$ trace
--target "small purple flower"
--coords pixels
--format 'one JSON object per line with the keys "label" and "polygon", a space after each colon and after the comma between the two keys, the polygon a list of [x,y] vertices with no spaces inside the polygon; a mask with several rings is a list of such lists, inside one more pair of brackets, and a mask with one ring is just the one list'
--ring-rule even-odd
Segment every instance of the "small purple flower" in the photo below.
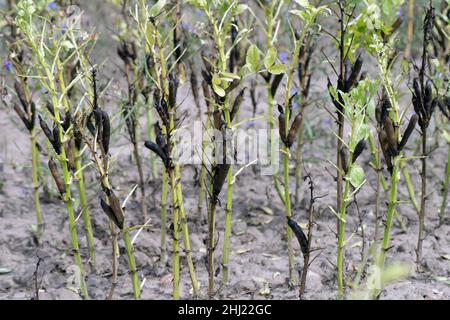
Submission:
{"label": "small purple flower", "polygon": [[204,16],[204,12],[200,10],[196,10],[196,12],[197,16],[202,17]]}
{"label": "small purple flower", "polygon": [[47,7],[49,10],[57,10],[58,8],[58,4],[55,2],[50,2]]}
{"label": "small purple flower", "polygon": [[61,26],[61,30],[62,34],[65,34],[68,28],[66,24],[64,24]]}
{"label": "small purple flower", "polygon": [[397,12],[397,17],[403,17],[403,11],[401,7],[400,6]]}
{"label": "small purple flower", "polygon": [[279,55],[279,59],[280,59],[282,63],[286,63],[288,55],[286,52],[281,52]]}
{"label": "small purple flower", "polygon": [[328,118],[324,120],[323,119],[323,124],[326,126],[332,126],[333,124],[333,123],[332,119]]}
{"label": "small purple flower", "polygon": [[253,120],[248,122],[247,122],[245,126],[247,128],[251,128],[255,126],[255,121]]}
{"label": "small purple flower", "polygon": [[13,68],[13,65],[11,61],[9,60],[5,60],[3,65],[5,69],[9,72],[11,72]]}
{"label": "small purple flower", "polygon": [[187,21],[182,21],[181,24],[183,30],[189,30],[189,23],[185,22]]}

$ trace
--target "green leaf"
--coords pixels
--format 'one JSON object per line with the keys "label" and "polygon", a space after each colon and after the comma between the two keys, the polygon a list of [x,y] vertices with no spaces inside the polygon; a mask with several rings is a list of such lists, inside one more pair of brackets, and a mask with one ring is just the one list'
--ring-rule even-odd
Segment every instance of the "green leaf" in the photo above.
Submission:
{"label": "green leaf", "polygon": [[233,73],[227,72],[221,72],[221,79],[226,81],[230,82],[234,80],[240,80],[240,77],[237,75]]}
{"label": "green leaf", "polygon": [[207,3],[206,0],[189,0],[188,3],[195,7],[202,9],[206,7]]}
{"label": "green leaf", "polygon": [[154,4],[151,8],[149,12],[150,17],[154,17],[158,15],[166,4],[167,1],[165,0],[160,0]]}
{"label": "green leaf", "polygon": [[242,14],[242,13],[248,9],[248,5],[244,4],[239,4],[237,7],[236,11],[236,15]]}
{"label": "green leaf", "polygon": [[355,163],[355,164],[352,165],[351,170],[347,175],[347,179],[351,180],[350,181],[350,182],[354,188],[358,188],[363,183],[364,179],[364,171],[362,167]]}
{"label": "green leaf", "polygon": [[246,63],[251,71],[254,72],[258,72],[260,67],[260,51],[257,46],[254,44],[252,45],[251,45],[247,52],[246,59]]}
{"label": "green leaf", "polygon": [[308,0],[295,0],[295,2],[299,5],[303,7],[306,7],[310,5]]}
{"label": "green leaf", "polygon": [[285,65],[280,63],[281,64],[276,64],[270,67],[268,70],[270,73],[276,75],[281,74],[286,72],[286,67]]}
{"label": "green leaf", "polygon": [[275,64],[276,56],[277,58],[277,49],[273,47],[270,47],[264,59],[264,65],[266,69],[268,69]]}
{"label": "green leaf", "polygon": [[220,86],[213,84],[213,89],[216,94],[221,97],[224,97],[226,94],[225,90]]}
{"label": "green leaf", "polygon": [[222,79],[216,74],[214,74],[212,80],[212,84],[214,92],[221,97],[224,97],[226,93],[224,89],[223,89],[221,85],[222,83]]}

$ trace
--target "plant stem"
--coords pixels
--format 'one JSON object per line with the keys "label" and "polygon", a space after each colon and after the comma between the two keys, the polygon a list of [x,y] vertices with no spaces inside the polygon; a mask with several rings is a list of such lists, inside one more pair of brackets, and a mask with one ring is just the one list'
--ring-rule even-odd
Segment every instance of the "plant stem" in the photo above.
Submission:
{"label": "plant stem", "polygon": [[214,235],[215,235],[216,211],[216,205],[215,200],[211,197],[210,205],[210,209],[208,211],[208,249],[207,247],[208,255],[208,295],[211,300],[214,296],[214,271],[215,273],[214,266],[214,259],[215,239]]}
{"label": "plant stem", "polygon": [[198,297],[198,283],[192,256],[189,235],[186,213],[185,213],[181,182],[181,177],[179,164],[175,164],[175,169],[177,188],[177,199],[179,203],[180,209],[181,226],[183,238],[183,242],[187,259],[193,292],[194,297]]}
{"label": "plant stem", "polygon": [[[138,136],[137,132],[135,135],[136,139],[135,140],[137,141],[133,141],[133,150],[136,163],[138,171],[140,188],[141,192],[141,210],[143,218],[143,222],[145,223],[146,222],[148,218],[146,201],[145,184],[145,180],[142,166],[142,162],[141,157],[139,151]],[[136,131],[138,131],[137,128]]]}
{"label": "plant stem", "polygon": [[300,192],[302,177],[302,165],[301,167],[302,161],[302,148],[304,136],[304,116],[305,100],[303,96],[300,108],[301,116],[301,121],[297,139],[296,153],[296,157],[295,161],[296,165],[295,170],[295,202],[298,206],[300,202]]}
{"label": "plant stem", "polygon": [[128,230],[126,225],[124,225],[122,232],[129,266],[133,289],[134,296],[135,300],[140,299],[141,293],[140,283],[137,272],[133,246],[131,242],[131,241]]}
{"label": "plant stem", "polygon": [[[171,179],[171,184],[172,200],[174,207],[173,219],[174,229],[174,239],[173,243],[174,255],[173,259],[174,263],[174,286],[173,299],[179,299],[179,267],[178,228],[179,218],[181,218],[181,224],[185,249],[194,295],[198,296],[198,284],[190,248],[189,232],[188,229],[186,216],[184,208],[184,204],[181,187],[181,181],[180,168],[178,162],[169,171],[169,175]],[[166,102],[169,102],[169,85],[167,76],[166,61],[159,31],[155,30],[154,33],[156,44],[159,50],[159,58],[162,83],[162,88]],[[168,144],[171,144],[171,148],[174,153],[176,145],[170,136],[175,129],[175,118],[176,106],[169,106],[169,127],[167,132],[168,138]]]}
{"label": "plant stem", "polygon": [[92,269],[94,272],[96,269],[96,264],[95,249],[94,238],[92,229],[90,213],[89,206],[87,199],[86,194],[83,171],[81,170],[82,166],[81,159],[81,155],[77,149],[78,148],[74,148],[75,154],[75,163],[76,167],[75,169],[78,173],[76,177],[77,181],[77,186],[80,199],[80,204],[82,212],[82,217],[85,229],[87,242],[89,250],[89,262]]}
{"label": "plant stem", "polygon": [[[223,257],[222,266],[223,270],[222,277],[222,284],[223,286],[228,283],[229,273],[229,262],[230,246],[230,242],[232,222],[232,185],[231,183],[227,191],[227,199],[225,211],[225,228],[223,250]],[[227,180],[232,181],[233,177],[232,171],[229,169]]]}
{"label": "plant stem", "polygon": [[115,230],[115,226],[113,222],[111,221],[110,220],[109,225],[111,234],[112,254],[112,276],[111,287],[109,293],[107,297],[108,300],[112,300],[116,286],[117,286],[117,269],[118,264],[117,262],[119,253],[118,246],[117,238],[117,234]]}
{"label": "plant stem", "polygon": [[346,208],[348,199],[347,199],[349,195],[350,183],[349,179],[345,179],[345,183],[344,192],[342,200],[340,207],[339,222],[338,247],[337,257],[338,281],[338,299],[343,299],[344,287],[344,277],[343,262],[344,258],[345,236],[345,230]]}
{"label": "plant stem", "polygon": [[173,292],[173,299],[178,301],[179,297],[179,270],[180,272],[179,257],[179,204],[177,199],[176,184],[174,170],[170,168],[169,174],[171,182],[171,190],[173,210],[172,219],[172,223],[173,227],[172,236],[173,239],[172,244],[172,254]]}
{"label": "plant stem", "polygon": [[391,177],[391,184],[389,200],[388,208],[383,238],[381,250],[378,260],[378,267],[381,273],[383,271],[385,263],[385,256],[386,252],[389,248],[390,238],[394,215],[397,202],[398,184],[399,172],[400,160],[401,156],[394,157],[393,169]]}
{"label": "plant stem", "polygon": [[[284,156],[283,160],[284,166],[284,193],[285,197],[284,201],[286,216],[287,218],[291,218],[292,215],[291,210],[291,206],[289,186],[289,149],[284,146],[283,149]],[[292,230],[287,225],[286,232],[288,251],[289,278],[291,286],[295,284],[294,255],[292,243]]]}
{"label": "plant stem", "polygon": [[[286,130],[285,135],[288,136],[290,115],[290,110],[289,106],[290,100],[290,93],[292,85],[294,70],[298,60],[300,51],[304,38],[309,27],[308,23],[304,28],[298,40],[295,41],[295,48],[292,61],[287,76],[287,81],[286,85],[284,113],[285,113],[285,126]],[[291,209],[291,203],[289,187],[289,161],[290,155],[289,148],[284,145],[282,149],[284,168],[284,196],[285,214],[287,218],[291,218],[292,214]],[[292,286],[296,283],[294,268],[294,254],[292,244],[292,231],[286,221],[286,233],[288,250],[289,270],[289,281]]]}
{"label": "plant stem", "polygon": [[[226,285],[228,281],[229,269],[229,261],[230,249],[229,251],[232,223],[232,214],[233,192],[233,169],[231,164],[227,174],[227,193],[225,213],[225,225],[223,249],[222,265],[223,263],[222,285]],[[219,52],[221,69],[222,72],[227,72],[227,58],[225,54],[225,44],[220,37],[215,24],[215,27],[216,40]],[[225,120],[228,130],[232,130],[230,111],[230,103],[229,96],[226,94],[223,107],[224,109]],[[227,146],[224,146],[227,154],[231,153],[229,148],[233,147],[233,143],[227,139]],[[225,80],[223,84],[225,88],[229,85]]]}
{"label": "plant stem", "polygon": [[[89,299],[88,293],[85,280],[85,273],[84,268],[79,250],[78,238],[76,228],[75,214],[71,194],[71,179],[66,155],[65,148],[61,146],[61,153],[58,158],[63,171],[63,177],[65,188],[64,201],[66,204],[68,214],[69,228],[72,246],[75,262],[80,272],[80,289],[85,299]],[[59,104],[53,75],[43,56],[39,50],[34,50],[38,53],[38,57],[41,65],[44,69],[48,82],[54,112],[55,121],[54,121],[58,129],[59,134],[58,138],[61,143],[64,141],[63,132],[59,111]],[[59,74],[61,71],[60,60],[57,58],[57,67]]]}
{"label": "plant stem", "polygon": [[161,254],[160,259],[163,264],[165,263],[166,257],[166,235],[167,213],[167,200],[168,182],[168,178],[166,169],[163,166],[162,171],[162,184],[161,207],[161,225],[160,238]]}
{"label": "plant stem", "polygon": [[445,219],[445,212],[446,208],[448,205],[447,200],[449,191],[450,179],[450,143],[448,146],[448,157],[446,167],[446,171],[444,181],[442,185],[442,201],[439,212],[439,217],[440,225],[442,225]]}
{"label": "plant stem", "polygon": [[421,174],[421,203],[419,215],[419,226],[418,239],[416,253],[416,262],[418,266],[421,264],[422,258],[422,252],[423,234],[425,226],[424,224],[425,220],[425,214],[427,194],[426,174],[427,146],[427,132],[426,128],[422,128],[422,157],[421,161],[422,165]]}
{"label": "plant stem", "polygon": [[39,191],[39,185],[38,166],[39,168],[38,157],[37,142],[36,131],[34,128],[30,133],[31,142],[32,160],[32,175],[33,179],[34,199],[35,209],[36,213],[37,229],[37,238],[39,243],[42,235],[43,223],[41,210],[40,206]]}
{"label": "plant stem", "polygon": [[405,179],[405,181],[410,199],[413,205],[413,206],[417,213],[420,213],[421,210],[416,199],[414,188],[413,184],[412,183],[411,178],[407,169],[405,163],[401,163],[401,167],[402,173]]}
{"label": "plant stem", "polygon": [[[153,120],[153,111],[151,107],[149,107],[148,106],[146,116],[147,114],[147,134],[150,141],[155,141],[155,136]],[[150,162],[152,178],[156,178],[157,176],[157,171],[155,155],[154,156],[151,152],[150,157]]]}
{"label": "plant stem", "polygon": [[[77,178],[77,183],[82,211],[82,215],[83,221],[85,228],[88,246],[89,247],[90,259],[89,259],[91,267],[92,267],[94,271],[96,267],[95,262],[94,241],[89,210],[88,205],[84,183],[84,174],[81,168],[81,156],[76,147],[69,146],[67,147],[71,148],[75,158],[75,166],[77,171],[80,170],[77,175],[75,178]],[[60,60],[58,56],[57,63],[57,70],[58,82],[61,92],[66,92],[66,84]],[[70,114],[70,110],[71,110],[68,98],[66,94],[63,94],[62,101],[65,111]],[[59,118],[59,112],[55,105],[54,107],[55,113],[55,118],[57,113]]]}

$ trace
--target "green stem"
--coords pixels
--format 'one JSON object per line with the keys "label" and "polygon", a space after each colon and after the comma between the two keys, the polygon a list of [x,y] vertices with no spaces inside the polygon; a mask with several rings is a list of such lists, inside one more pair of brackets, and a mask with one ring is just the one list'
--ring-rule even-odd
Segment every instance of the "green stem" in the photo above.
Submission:
{"label": "green stem", "polygon": [[[153,111],[151,107],[147,107],[147,114],[146,112],[147,118],[147,134],[150,141],[155,141],[155,135],[153,121]],[[155,155],[152,153],[150,153],[150,162],[152,178],[156,178],[157,176],[157,171]]]}
{"label": "green stem", "polygon": [[39,242],[42,235],[43,222],[41,210],[40,206],[39,191],[39,185],[38,166],[39,168],[38,158],[37,141],[35,128],[30,132],[31,138],[32,163],[33,190],[34,188],[34,201],[36,214],[37,228],[37,238]]}
{"label": "green stem", "polygon": [[427,153],[427,128],[422,128],[422,157],[421,161],[422,165],[421,174],[421,202],[419,214],[419,228],[417,245],[416,252],[416,262],[418,266],[421,265],[422,259],[422,246],[424,237],[423,236],[424,231],[425,227],[425,217],[427,194],[427,168],[426,161],[428,156]]}
{"label": "green stem", "polygon": [[[228,283],[229,273],[229,264],[230,246],[230,242],[232,222],[232,183],[229,183],[227,191],[227,201],[225,211],[225,228],[223,250],[223,257],[222,266],[223,270],[222,277],[222,284],[223,286]],[[233,176],[232,172],[230,169],[228,172],[227,180],[232,182]]]}
{"label": "green stem", "polygon": [[129,266],[133,289],[135,300],[140,299],[141,293],[140,282],[138,277],[135,259],[133,246],[130,237],[129,232],[126,226],[124,226],[123,230],[122,230],[125,247]]}
{"label": "green stem", "polygon": [[181,230],[182,228],[183,242],[184,246],[190,275],[191,279],[191,282],[193,290],[193,294],[196,298],[198,296],[199,288],[192,256],[190,242],[186,213],[185,213],[183,197],[182,193],[181,178],[180,169],[179,164],[175,164],[175,169],[177,188],[177,198],[180,208]]}
{"label": "green stem", "polygon": [[179,300],[179,278],[180,280],[179,272],[180,270],[179,253],[179,204],[177,199],[176,182],[174,171],[173,169],[169,169],[169,174],[171,181],[171,190],[173,210],[173,215],[172,219],[173,231],[172,238],[173,236],[172,246],[173,254],[172,252],[173,284],[173,300]]}
{"label": "green stem", "polygon": [[[288,135],[290,115],[289,102],[295,66],[297,65],[300,49],[309,26],[308,24],[302,31],[302,35],[300,37],[295,43],[295,48],[292,61],[288,72],[285,96],[285,106],[284,110],[285,116],[285,126],[286,130],[285,135]],[[290,155],[289,148],[283,146],[284,178],[284,196],[285,214],[288,219],[292,216],[291,207],[291,203],[289,187],[289,161]],[[292,244],[292,231],[286,222],[286,230],[288,251],[289,269],[289,278],[290,284],[295,284],[294,259],[294,254]]]}
{"label": "green stem", "polygon": [[[283,147],[284,159],[283,157],[284,169],[284,193],[285,197],[284,201],[285,209],[285,213],[287,218],[291,218],[292,215],[291,210],[291,206],[289,186],[289,150],[287,147]],[[295,277],[294,262],[295,264],[292,242],[292,231],[286,223],[286,231],[288,250],[289,279],[291,285],[295,285]]]}
{"label": "green stem", "polygon": [[75,163],[76,167],[75,169],[78,173],[76,177],[77,181],[77,186],[80,199],[80,203],[82,212],[82,217],[85,229],[87,242],[89,250],[89,262],[91,266],[92,270],[96,271],[96,264],[95,249],[94,238],[92,229],[90,213],[89,206],[86,194],[84,179],[83,171],[81,170],[82,166],[81,159],[81,155],[78,150],[74,147],[75,157]]}
{"label": "green stem", "polygon": [[401,163],[400,168],[401,166],[402,173],[404,177],[408,192],[409,196],[414,208],[418,214],[419,212],[420,214],[420,208],[418,202],[417,202],[413,184],[412,183],[411,178],[407,169],[405,163]]}
{"label": "green stem", "polygon": [[344,269],[343,265],[344,257],[345,238],[346,210],[350,187],[350,183],[349,179],[345,179],[345,183],[344,190],[340,207],[339,222],[338,247],[337,258],[338,280],[338,299],[343,299],[344,287]]}
{"label": "green stem", "polygon": [[[63,146],[61,149],[61,153],[58,158],[63,171],[63,177],[65,188],[64,201],[66,204],[68,215],[70,236],[71,236],[72,249],[74,256],[75,262],[80,272],[80,288],[85,299],[89,299],[88,293],[85,280],[85,272],[79,250],[78,238],[76,228],[75,214],[70,186],[71,184],[71,180],[65,149]],[[59,104],[54,81],[54,77],[49,68],[42,55],[38,54],[41,65],[44,69],[48,80],[48,85],[50,89],[50,93],[53,107],[55,111],[54,115],[55,119],[54,119],[58,129],[59,134],[58,138],[62,144],[64,140],[64,135],[59,112],[58,109]],[[59,59],[57,59],[58,64],[57,67],[60,73],[61,68]]]}
{"label": "green stem", "polygon": [[162,184],[161,207],[161,229],[160,240],[161,252],[161,256],[160,260],[164,265],[166,258],[166,235],[167,213],[167,203],[168,183],[167,171],[163,166],[162,170]]}
{"label": "green stem", "polygon": [[215,274],[214,266],[214,258],[215,236],[216,210],[216,205],[215,200],[211,196],[210,207],[208,213],[208,246],[207,250],[208,256],[208,295],[211,300],[214,296],[214,272]]}
{"label": "green stem", "polygon": [[[381,273],[383,271],[385,263],[385,256],[386,252],[389,248],[390,238],[392,228],[395,209],[397,203],[398,183],[399,171],[401,156],[397,156],[394,160],[392,176],[391,177],[391,184],[389,200],[387,216],[386,217],[386,221],[382,243],[381,251],[378,260],[378,267]],[[380,290],[383,288],[377,288]]]}
{"label": "green stem", "polygon": [[[302,148],[304,136],[304,110],[305,106],[303,105],[301,107],[301,113],[302,113],[300,126],[297,139],[296,155],[295,164],[296,162],[295,173],[295,202],[297,206],[300,202],[300,190],[301,186],[302,164]],[[302,101],[302,105],[305,102],[303,101]]]}
{"label": "green stem", "polygon": [[445,211],[448,204],[447,200],[449,191],[450,179],[450,143],[448,146],[448,157],[446,167],[446,171],[444,181],[442,187],[442,201],[439,212],[439,220],[441,225],[443,224],[445,217]]}

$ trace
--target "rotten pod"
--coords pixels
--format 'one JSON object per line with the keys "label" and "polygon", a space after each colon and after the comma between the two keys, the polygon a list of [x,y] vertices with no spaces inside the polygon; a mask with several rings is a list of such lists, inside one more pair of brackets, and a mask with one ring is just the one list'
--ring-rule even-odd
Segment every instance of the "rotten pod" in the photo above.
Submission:
{"label": "rotten pod", "polygon": [[48,166],[54,181],[61,196],[64,195],[65,191],[64,183],[60,175],[59,174],[56,162],[51,158],[50,158],[48,162]]}
{"label": "rotten pod", "polygon": [[418,116],[417,114],[413,114],[415,115],[411,116],[410,120],[399,145],[399,151],[403,150],[403,149],[406,145],[406,144],[410,137],[418,121]]}
{"label": "rotten pod", "polygon": [[300,113],[295,117],[290,129],[289,130],[288,135],[286,140],[287,144],[286,146],[289,148],[291,148],[294,142],[297,135],[299,129],[301,125],[302,117],[301,113]]}
{"label": "rotten pod", "polygon": [[348,165],[348,157],[347,152],[344,146],[339,150],[339,154],[341,162],[341,166],[345,174],[347,174],[349,166]]}
{"label": "rotten pod", "polygon": [[288,217],[288,224],[291,229],[295,235],[300,245],[301,250],[304,255],[308,253],[308,246],[309,246],[307,237],[306,236],[298,223],[292,219]]}
{"label": "rotten pod", "polygon": [[214,200],[217,201],[217,199],[221,191],[228,173],[231,164],[225,163],[221,164],[217,164],[214,171],[213,182],[213,193],[212,195]]}
{"label": "rotten pod", "polygon": [[367,147],[367,143],[365,139],[363,139],[359,141],[355,147],[352,158],[352,163],[355,163],[358,158],[361,154],[366,148]]}

